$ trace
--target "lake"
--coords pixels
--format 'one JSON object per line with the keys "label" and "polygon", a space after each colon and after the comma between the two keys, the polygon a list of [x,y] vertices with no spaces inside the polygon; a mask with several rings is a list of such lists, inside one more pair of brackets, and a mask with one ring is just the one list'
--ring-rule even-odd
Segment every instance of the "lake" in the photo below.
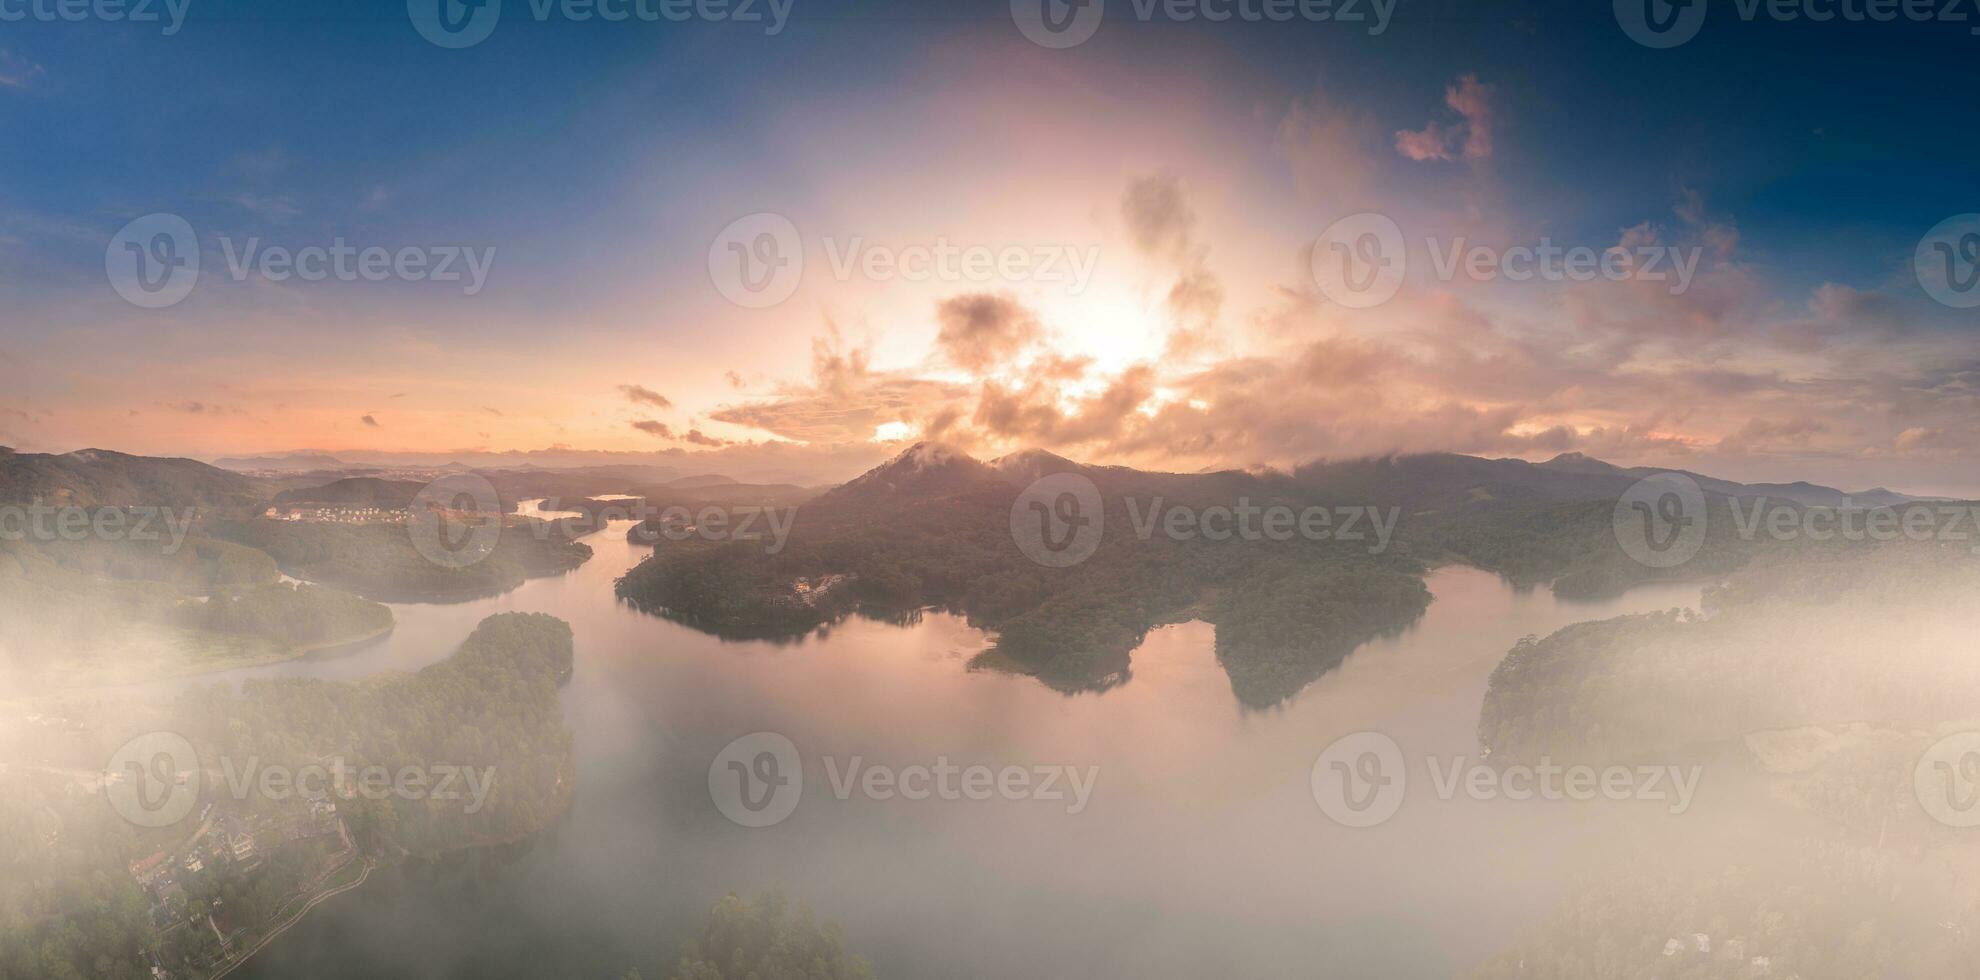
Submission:
{"label": "lake", "polygon": [[[907,627],[854,619],[801,643],[725,642],[617,603],[612,581],[643,556],[619,524],[587,540],[597,555],[579,570],[471,604],[395,606],[396,632],[359,650],[224,675],[356,678],[389,669],[412,670],[446,656],[484,616],[509,610],[553,613],[575,628],[577,666],[564,703],[576,741],[578,789],[571,813],[530,845],[386,871],[315,911],[235,977],[617,977],[630,967],[663,980],[673,952],[723,894],[777,888],[837,923],[882,978],[1432,977],[1463,973],[1549,909],[1628,832],[1635,841],[1675,822],[1659,804],[1438,800],[1421,758],[1477,757],[1474,731],[1489,672],[1519,637],[1620,614],[1698,604],[1697,586],[1652,586],[1604,603],[1563,603],[1544,591],[1517,592],[1487,572],[1447,566],[1428,577],[1436,602],[1412,629],[1366,645],[1286,704],[1268,711],[1242,710],[1213,654],[1213,628],[1199,622],[1157,629],[1134,655],[1132,680],[1103,694],[1061,695],[1030,679],[968,669],[987,639],[955,616],[931,613]],[[1097,766],[1090,804],[1076,814],[1061,800],[838,799],[831,780],[857,757],[865,765]],[[1393,737],[1409,759],[1410,794],[1393,820],[1366,830],[1338,826],[1316,804],[1309,780],[1317,756],[1339,736],[1374,729]],[[754,830],[730,821],[710,799],[709,765],[732,739],[764,730],[788,736],[804,759],[803,797],[787,820]]]}

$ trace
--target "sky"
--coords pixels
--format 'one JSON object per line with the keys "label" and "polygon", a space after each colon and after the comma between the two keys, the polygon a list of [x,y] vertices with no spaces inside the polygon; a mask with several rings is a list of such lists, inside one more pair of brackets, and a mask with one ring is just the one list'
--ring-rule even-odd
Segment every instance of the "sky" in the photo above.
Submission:
{"label": "sky", "polygon": [[[770,453],[838,478],[926,437],[984,456],[1037,446],[1083,460],[1182,470],[1438,450],[1543,459],[1564,451],[1722,476],[1978,495],[1974,263],[1980,262],[1978,140],[1960,111],[1980,67],[1980,4],[1966,22],[1746,17],[1736,0],[1709,0],[1694,36],[1671,48],[1641,45],[1625,27],[1631,3],[1286,2],[1315,19],[1260,20],[1267,0],[881,3],[756,3],[502,0],[454,35],[431,20],[473,14],[457,0],[288,4],[187,0],[173,24],[52,16],[53,0],[0,0],[0,443],[33,452],[93,447],[204,458],[300,450],[430,453],[559,449],[716,460]],[[1080,43],[1050,48],[1027,37],[1040,12],[1099,17]],[[129,300],[131,262],[183,262],[193,253],[200,272]],[[285,259],[347,249],[347,267],[304,282]],[[1563,252],[1544,272],[1525,256],[1545,245]]]}

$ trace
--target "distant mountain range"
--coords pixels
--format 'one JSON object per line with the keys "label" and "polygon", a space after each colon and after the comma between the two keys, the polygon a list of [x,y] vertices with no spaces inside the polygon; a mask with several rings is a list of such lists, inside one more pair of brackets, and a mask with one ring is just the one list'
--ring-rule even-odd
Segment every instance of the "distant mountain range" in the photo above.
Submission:
{"label": "distant mountain range", "polygon": [[[1409,513],[1446,511],[1479,503],[1532,504],[1617,498],[1639,479],[1669,470],[1620,467],[1573,452],[1540,463],[1440,453],[1307,464],[1290,472],[1230,470],[1180,474],[1081,464],[1042,450],[1022,451],[985,463],[949,446],[923,442],[819,497],[816,506],[857,511],[905,498],[938,496],[985,484],[1022,486],[1047,474],[1077,470],[1108,492],[1181,495],[1237,493],[1316,495],[1335,501],[1402,506]],[[135,504],[237,506],[263,502],[363,503],[398,500],[413,482],[366,475],[376,472],[321,453],[227,458],[210,465],[189,459],[146,457],[95,449],[57,455],[18,453],[0,446],[0,502],[47,501],[83,505]],[[557,468],[534,466],[476,469],[509,493],[574,496],[619,491],[636,484],[679,491],[709,491],[743,482],[717,473],[685,476],[667,467],[638,464],[609,464]],[[1737,498],[1765,497],[1810,506],[1886,506],[1923,499],[1880,488],[1853,493],[1809,483],[1745,484],[1689,473],[1709,495]],[[233,468],[272,473],[294,468],[279,479],[251,477]],[[468,470],[459,464],[433,472]]]}
{"label": "distant mountain range", "polygon": [[1308,464],[1288,473],[1271,470],[1216,470],[1183,474],[1081,464],[1043,450],[1024,450],[984,463],[952,447],[925,442],[824,495],[819,503],[850,506],[948,494],[985,482],[1021,487],[1047,475],[1075,470],[1093,480],[1105,494],[1129,493],[1231,497],[1237,494],[1318,496],[1335,502],[1397,505],[1412,513],[1446,511],[1477,504],[1541,504],[1618,498],[1635,483],[1653,475],[1676,472],[1692,477],[1708,495],[1747,499],[1762,497],[1816,507],[1897,505],[1923,499],[1880,488],[1854,493],[1804,482],[1784,484],[1744,484],[1688,472],[1646,467],[1624,468],[1577,453],[1563,454],[1541,463],[1444,453],[1384,457]]}
{"label": "distant mountain range", "polygon": [[332,471],[354,468],[352,464],[331,455],[311,453],[297,453],[242,457],[225,457],[213,460],[212,465],[224,469],[246,472],[287,472]]}
{"label": "distant mountain range", "polygon": [[211,460],[219,467],[251,474],[286,475],[305,472],[367,469],[395,473],[457,469],[517,471],[535,469],[562,471],[624,467],[640,469],[636,480],[649,485],[716,472],[743,483],[824,486],[840,483],[867,470],[885,459],[889,449],[881,444],[810,446],[780,442],[733,444],[693,451],[677,448],[648,451],[611,451],[579,450],[560,446],[528,451],[495,451],[466,449],[432,452],[302,448],[265,453],[233,454]]}
{"label": "distant mountain range", "polygon": [[1692,477],[1707,494],[1735,498],[1763,497],[1811,506],[1890,506],[1919,499],[1881,488],[1853,493],[1803,482],[1784,484],[1743,484],[1689,472],[1647,467],[1623,468],[1577,453],[1567,453],[1541,463],[1440,453],[1312,464],[1298,468],[1291,476],[1299,483],[1340,494],[1357,495],[1402,506],[1411,511],[1439,511],[1474,502],[1535,503],[1617,498],[1636,482],[1656,474],[1677,472]]}

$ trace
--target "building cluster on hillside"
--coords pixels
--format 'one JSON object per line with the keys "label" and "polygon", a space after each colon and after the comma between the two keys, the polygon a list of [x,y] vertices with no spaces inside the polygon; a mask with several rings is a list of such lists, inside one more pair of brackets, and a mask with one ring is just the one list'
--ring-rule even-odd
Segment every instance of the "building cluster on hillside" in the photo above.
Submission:
{"label": "building cluster on hillside", "polygon": [[263,516],[268,519],[298,522],[351,524],[387,523],[405,523],[408,511],[397,509],[372,507],[320,506],[272,506],[266,509]]}
{"label": "building cluster on hillside", "polygon": [[799,600],[808,605],[814,605],[834,589],[845,583],[850,576],[843,574],[829,574],[820,576],[815,579],[804,577],[797,578],[793,585],[793,591]]}
{"label": "building cluster on hillside", "polygon": [[[1682,957],[1693,960],[1718,962],[1734,971],[1724,975],[1748,978],[1765,978],[1775,976],[1771,957],[1758,955],[1748,956],[1748,943],[1744,937],[1734,937],[1719,944],[1715,952],[1713,938],[1705,933],[1694,933],[1688,938],[1671,938],[1664,945],[1662,955],[1667,958]],[[1799,974],[1790,974],[1781,980],[1800,980]]]}
{"label": "building cluster on hillside", "polygon": [[273,815],[216,815],[211,803],[199,815],[199,828],[185,843],[174,849],[158,852],[130,864],[129,872],[151,900],[154,924],[161,928],[169,927],[184,910],[189,886],[206,875],[246,875],[260,869],[264,854],[297,842],[341,835],[343,831],[334,801],[322,797]]}

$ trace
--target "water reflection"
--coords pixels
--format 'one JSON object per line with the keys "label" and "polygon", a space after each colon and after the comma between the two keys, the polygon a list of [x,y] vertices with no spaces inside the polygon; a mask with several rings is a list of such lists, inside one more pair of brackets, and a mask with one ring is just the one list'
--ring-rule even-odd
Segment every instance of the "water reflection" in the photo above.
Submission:
{"label": "water reflection", "polygon": [[[1448,976],[1483,958],[1561,897],[1569,873],[1607,841],[1581,813],[1424,801],[1375,831],[1349,831],[1329,823],[1313,802],[1307,776],[1318,752],[1342,734],[1378,727],[1414,753],[1474,753],[1478,708],[1490,669],[1520,636],[1624,612],[1697,604],[1697,588],[1658,587],[1605,603],[1567,605],[1466,568],[1442,568],[1428,580],[1437,601],[1416,625],[1360,647],[1292,699],[1265,711],[1244,710],[1214,656],[1214,629],[1197,621],[1156,628],[1134,654],[1133,683],[1069,697],[1028,678],[975,668],[989,638],[948,612],[852,617],[794,643],[728,642],[631,609],[612,598],[612,581],[643,554],[617,527],[590,539],[598,555],[579,570],[464,606],[396,606],[400,629],[380,645],[343,658],[241,672],[352,678],[385,669],[413,669],[444,656],[483,616],[508,609],[551,612],[575,627],[579,668],[564,697],[578,752],[578,794],[568,817],[524,847],[447,866],[403,868],[327,905],[238,975],[258,977],[615,976],[633,966],[656,978],[722,893],[780,887],[841,924],[883,977],[1251,977],[1364,976]],[[876,800],[835,794],[830,768],[857,758],[870,767],[934,763],[1098,766],[1098,784],[1084,813],[1037,801]],[[734,738],[761,730],[787,735],[804,756],[804,797],[788,821],[752,831],[725,820],[708,797],[709,762]]]}

